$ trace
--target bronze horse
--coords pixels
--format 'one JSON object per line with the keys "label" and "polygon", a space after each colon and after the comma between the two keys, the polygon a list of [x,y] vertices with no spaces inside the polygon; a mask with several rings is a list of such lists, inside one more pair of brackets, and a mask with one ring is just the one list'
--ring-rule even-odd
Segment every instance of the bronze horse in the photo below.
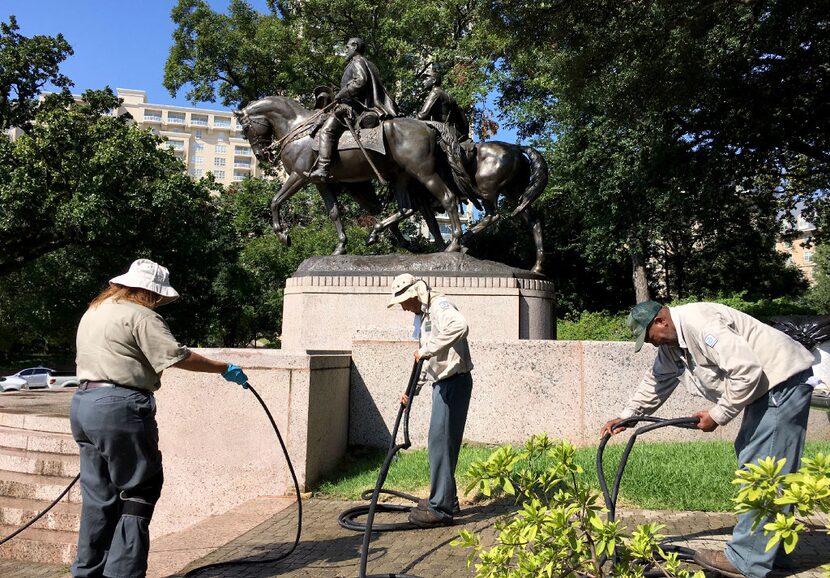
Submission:
{"label": "bronze horse", "polygon": [[[542,274],[544,255],[541,219],[530,205],[545,190],[548,180],[548,168],[544,158],[535,148],[495,141],[476,144],[465,165],[473,181],[474,195],[470,200],[484,210],[484,217],[465,232],[462,238],[462,244],[466,244],[475,235],[495,223],[499,218],[497,203],[499,196],[503,195],[516,206],[511,215],[521,214],[530,227],[536,248],[536,261],[531,271]],[[369,238],[368,243],[376,241],[380,233],[387,228],[397,226],[398,222],[410,216],[415,210],[404,211],[400,210],[376,225]],[[435,219],[431,212],[423,208],[424,199],[420,198],[411,190],[413,203],[418,205],[428,225]],[[440,248],[441,239],[432,232]]]}
{"label": "bronze horse", "polygon": [[[456,195],[439,174],[450,169],[456,187],[463,193],[472,192],[472,185],[462,165],[458,143],[451,130],[441,131],[423,122],[408,118],[394,118],[383,122],[382,128],[387,150],[386,156],[367,150],[377,170],[394,184],[396,190],[406,191],[408,183],[412,178],[430,192],[451,217],[452,238],[445,251],[460,251],[461,225],[456,209],[457,203]],[[290,238],[280,219],[280,206],[305,185],[312,182],[307,175],[313,167],[316,159],[310,129],[317,113],[308,110],[296,101],[282,96],[271,96],[253,102],[236,113],[245,135],[258,159],[273,161],[278,157],[289,176],[271,202],[272,228],[284,244],[290,244]],[[333,183],[364,183],[376,177],[375,171],[361,150],[345,150],[338,153],[332,166]],[[337,227],[339,243],[333,254],[345,253],[346,240],[332,183],[318,181],[314,182],[321,194],[330,217]]]}

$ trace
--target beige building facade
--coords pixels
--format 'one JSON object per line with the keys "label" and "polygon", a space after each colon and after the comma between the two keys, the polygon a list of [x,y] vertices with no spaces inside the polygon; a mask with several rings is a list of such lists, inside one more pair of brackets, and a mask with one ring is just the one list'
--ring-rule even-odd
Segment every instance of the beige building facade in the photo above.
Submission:
{"label": "beige building facade", "polygon": [[241,127],[231,111],[193,108],[147,103],[146,91],[118,88],[117,96],[124,101],[117,113],[129,112],[138,126],[150,129],[153,133],[166,138],[166,144],[185,165],[188,174],[195,178],[200,178],[212,173],[218,182],[228,186],[247,177],[262,177],[262,171],[259,167],[248,142],[242,134]]}
{"label": "beige building facade", "polygon": [[814,258],[815,246],[813,238],[816,229],[814,225],[806,220],[802,217],[798,216],[795,227],[797,232],[797,237],[791,241],[779,241],[776,246],[778,250],[788,255],[788,261],[798,267],[803,273],[806,279],[812,284],[815,280],[815,262]]}

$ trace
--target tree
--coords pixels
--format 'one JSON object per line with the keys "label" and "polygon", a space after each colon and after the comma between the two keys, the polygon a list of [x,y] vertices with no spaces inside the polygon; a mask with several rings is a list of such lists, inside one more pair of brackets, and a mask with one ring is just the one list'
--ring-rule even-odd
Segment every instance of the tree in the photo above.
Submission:
{"label": "tree", "polygon": [[27,130],[39,106],[38,97],[43,86],[49,83],[58,88],[64,88],[72,85],[71,81],[59,72],[59,65],[68,56],[73,54],[72,49],[60,34],[54,38],[40,35],[29,38],[21,35],[15,16],[10,16],[8,23],[0,21],[0,132],[15,127]]}
{"label": "tree", "polygon": [[[666,0],[617,3],[605,0],[535,3],[499,0],[491,3],[489,26],[504,41],[500,71],[501,106],[522,136],[538,135],[547,138],[554,152],[553,186],[562,190],[560,210],[578,211],[586,239],[582,250],[589,261],[629,260],[641,269],[651,264],[652,288],[674,297],[688,294],[691,280],[717,278],[716,291],[750,288],[753,283],[728,273],[744,263],[766,262],[765,273],[777,277],[768,291],[781,291],[789,275],[775,259],[774,240],[778,227],[774,217],[802,201],[815,208],[828,177],[827,56],[827,3],[787,3],[757,0],[678,3]],[[704,248],[718,248],[718,275],[709,274],[712,254]]]}
{"label": "tree", "polygon": [[171,13],[177,28],[174,33],[174,43],[165,67],[165,85],[174,95],[188,82],[194,87],[186,95],[193,102],[220,100],[226,106],[243,106],[252,100],[271,94],[282,94],[301,98],[310,105],[312,88],[319,85],[339,86],[344,65],[343,56],[336,51],[350,36],[360,36],[367,43],[367,54],[378,67],[385,84],[394,88],[403,111],[413,112],[420,97],[418,75],[434,62],[447,69],[447,87],[465,108],[470,108],[484,93],[481,63],[489,62],[489,54],[477,54],[474,48],[483,45],[474,36],[474,23],[479,17],[480,3],[473,0],[431,1],[414,3],[403,0],[333,1],[271,1],[269,14],[257,14],[245,0],[231,0],[227,14],[215,13],[205,0],[180,0]]}

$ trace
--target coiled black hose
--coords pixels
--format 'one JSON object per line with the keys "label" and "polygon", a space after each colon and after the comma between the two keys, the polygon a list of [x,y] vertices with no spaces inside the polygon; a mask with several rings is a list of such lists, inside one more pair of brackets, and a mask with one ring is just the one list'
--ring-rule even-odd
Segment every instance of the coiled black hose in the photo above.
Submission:
{"label": "coiled black hose", "polygon": [[[414,524],[409,523],[387,524],[373,525],[375,512],[404,511],[410,511],[411,507],[399,505],[377,505],[378,498],[381,493],[391,494],[417,502],[418,498],[404,493],[391,490],[384,490],[383,486],[393,459],[399,450],[410,448],[411,444],[409,433],[409,416],[424,361],[420,360],[414,364],[406,390],[408,401],[406,405],[401,402],[391,436],[390,445],[385,459],[379,472],[375,487],[371,492],[371,500],[369,506],[360,506],[346,510],[340,514],[338,521],[343,528],[364,532],[359,569],[359,578],[418,578],[411,575],[388,573],[367,576],[366,572],[370,540],[372,531],[389,531],[416,528]],[[403,420],[403,443],[396,445],[398,430]],[[365,526],[355,522],[354,518],[364,514],[368,515]],[[364,500],[369,491],[363,493]]]}

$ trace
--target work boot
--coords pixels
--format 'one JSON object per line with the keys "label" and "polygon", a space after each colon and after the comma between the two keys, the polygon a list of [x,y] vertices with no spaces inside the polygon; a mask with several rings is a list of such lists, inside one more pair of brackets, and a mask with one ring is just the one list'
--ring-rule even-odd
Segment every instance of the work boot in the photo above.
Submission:
{"label": "work boot", "polygon": [[453,517],[442,517],[434,513],[430,510],[423,510],[415,508],[410,510],[409,517],[410,522],[421,528],[432,528],[453,525]]}
{"label": "work boot", "polygon": [[723,551],[702,549],[696,551],[693,559],[695,563],[708,570],[717,572],[729,578],[745,578],[745,575],[738,570],[726,556]]}
{"label": "work boot", "polygon": [[[417,503],[416,508],[420,510],[429,510],[429,498],[420,498]],[[457,499],[454,502],[453,510],[452,511],[453,515],[460,515],[461,511],[460,505]]]}

